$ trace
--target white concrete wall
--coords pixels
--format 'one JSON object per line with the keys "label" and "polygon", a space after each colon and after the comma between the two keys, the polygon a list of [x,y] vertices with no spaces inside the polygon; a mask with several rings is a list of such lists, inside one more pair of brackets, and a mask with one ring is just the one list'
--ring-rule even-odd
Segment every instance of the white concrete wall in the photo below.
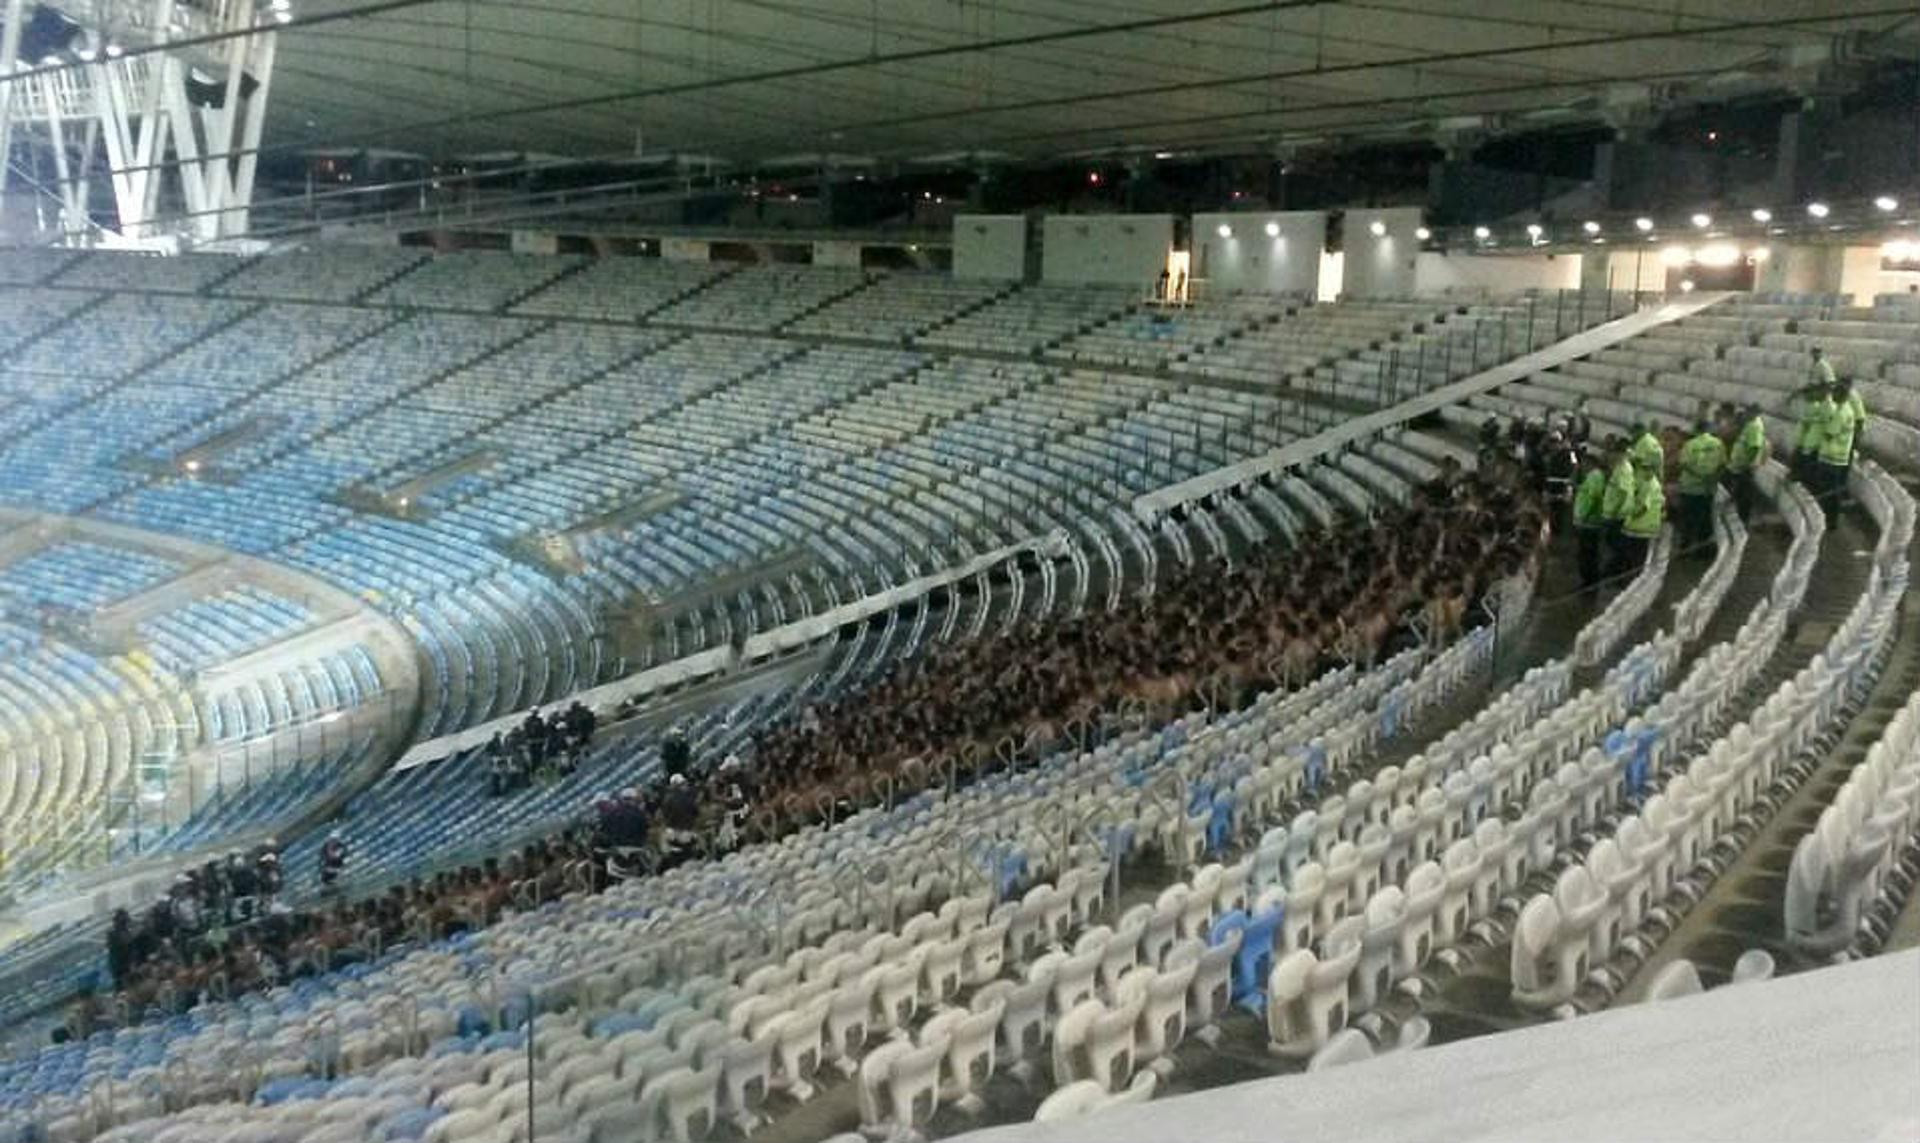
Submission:
{"label": "white concrete wall", "polygon": [[957,279],[1017,281],[1024,279],[1028,221],[1023,215],[956,215],[953,226],[953,251],[952,274]]}
{"label": "white concrete wall", "polygon": [[1583,255],[1575,254],[1550,255],[1542,254],[1486,255],[1424,251],[1417,255],[1415,270],[1415,291],[1422,294],[1437,293],[1452,290],[1483,290],[1493,293],[1508,293],[1529,289],[1576,289],[1580,287]]}
{"label": "white concrete wall", "polygon": [[1777,242],[1767,245],[1767,257],[1756,273],[1754,289],[1762,293],[1836,293],[1842,291],[1845,261],[1843,248],[1833,246],[1795,246]]}
{"label": "white concrete wall", "polygon": [[1666,267],[1661,257],[1661,247],[1651,243],[1634,245],[1622,245],[1602,255],[1593,255],[1588,257],[1605,260],[1607,289],[1617,291],[1662,292],[1666,289]]}
{"label": "white concrete wall", "polygon": [[669,237],[664,237],[661,241],[661,255],[664,260],[682,262],[706,262],[710,260],[710,247],[708,241]]}
{"label": "white concrete wall", "polygon": [[[1415,207],[1400,208],[1353,208],[1345,212],[1342,241],[1344,257],[1343,297],[1374,298],[1412,295],[1417,289],[1416,273],[1420,243],[1416,233],[1422,222],[1422,209]],[[1376,220],[1385,227],[1384,235],[1376,237],[1369,229]]]}
{"label": "white concrete wall", "polygon": [[812,259],[815,266],[825,266],[859,268],[862,264],[862,246],[859,242],[841,241],[815,241],[812,245]]}
{"label": "white concrete wall", "polygon": [[[1204,280],[1206,291],[1213,296],[1232,293],[1314,294],[1318,285],[1326,237],[1327,217],[1324,211],[1195,214],[1192,219],[1191,244],[1195,259],[1194,278]],[[1231,237],[1221,237],[1218,230],[1223,225],[1231,229]],[[1269,234],[1269,226],[1279,233]]]}
{"label": "white concrete wall", "polygon": [[1840,292],[1853,295],[1853,304],[1863,306],[1873,305],[1873,296],[1884,293],[1906,293],[1910,287],[1920,283],[1920,273],[1903,271],[1888,271],[1882,269],[1883,252],[1878,245],[1869,247],[1846,247],[1842,255]]}
{"label": "white concrete wall", "polygon": [[1042,279],[1051,283],[1133,285],[1145,293],[1153,288],[1173,246],[1174,218],[1170,215],[1055,215],[1044,218],[1043,229]]}

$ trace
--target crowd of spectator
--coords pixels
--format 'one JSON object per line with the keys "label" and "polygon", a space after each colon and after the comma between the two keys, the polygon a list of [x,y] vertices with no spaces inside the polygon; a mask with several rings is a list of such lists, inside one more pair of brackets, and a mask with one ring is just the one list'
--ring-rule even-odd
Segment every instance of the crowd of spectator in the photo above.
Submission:
{"label": "crowd of spectator", "polygon": [[720,850],[800,822],[821,820],[942,776],[953,759],[1045,752],[1081,726],[1131,707],[1169,715],[1210,702],[1240,702],[1276,684],[1302,681],[1340,661],[1370,663],[1420,638],[1451,639],[1495,581],[1529,567],[1550,531],[1544,499],[1519,465],[1496,464],[1469,478],[1452,466],[1403,506],[1387,506],[1373,521],[1351,518],[1297,546],[1274,545],[1171,580],[1120,612],[1045,617],[1003,635],[935,646],[859,691],[819,704],[757,734],[744,754],[705,771],[667,765],[655,782],[596,800],[598,835],[612,849],[637,849],[651,842],[671,862],[691,849]]}
{"label": "crowd of spectator", "polygon": [[570,774],[590,746],[597,726],[597,715],[577,699],[562,710],[545,718],[536,707],[521,723],[503,734],[497,732],[487,744],[486,753],[489,793],[496,798],[527,787],[542,776]]}
{"label": "crowd of spectator", "polygon": [[245,873],[228,861],[211,877],[200,870],[182,876],[170,893],[137,917],[123,908],[113,915],[107,937],[107,960],[114,996],[111,1004],[90,991],[76,1000],[56,1038],[83,1037],[104,1024],[133,1022],[150,1014],[182,1012],[204,999],[222,999],[375,958],[388,946],[404,940],[439,939],[494,923],[508,908],[532,908],[572,891],[598,891],[608,884],[605,865],[586,840],[569,834],[535,842],[510,855],[387,888],[382,894],[351,902],[334,898],[310,908],[294,908],[279,899],[278,853],[266,845],[250,863],[259,877],[250,887]]}
{"label": "crowd of spectator", "polygon": [[[397,940],[438,938],[491,923],[507,908],[525,907],[757,839],[853,808],[944,775],[947,761],[1011,745],[1012,753],[1033,755],[1063,743],[1073,728],[1136,709],[1167,716],[1203,704],[1237,703],[1277,684],[1298,683],[1339,662],[1371,663],[1421,639],[1451,639],[1498,580],[1531,569],[1551,531],[1545,499],[1522,465],[1497,462],[1470,476],[1449,464],[1441,477],[1370,520],[1350,518],[1294,546],[1272,545],[1168,580],[1120,611],[1040,618],[1006,634],[936,646],[858,691],[813,706],[756,735],[740,756],[697,760],[686,741],[669,736],[651,781],[595,799],[586,831],[566,833],[510,856],[349,902],[339,884],[348,864],[348,839],[335,832],[320,852],[322,883],[335,890],[310,910],[279,902],[278,852],[262,852],[236,877],[234,864],[189,875],[140,919],[119,912],[109,935],[109,964],[122,1016],[183,1009],[200,999],[266,987],[371,956]],[[534,714],[488,749],[530,775],[586,750],[595,730],[592,712],[577,703],[549,718]],[[99,1016],[90,996],[75,1032]]]}

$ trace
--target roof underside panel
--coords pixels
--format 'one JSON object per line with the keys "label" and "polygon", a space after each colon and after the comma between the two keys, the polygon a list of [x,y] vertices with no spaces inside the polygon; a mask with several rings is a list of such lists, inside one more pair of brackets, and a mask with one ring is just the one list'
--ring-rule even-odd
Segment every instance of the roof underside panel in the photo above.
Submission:
{"label": "roof underside panel", "polygon": [[[1431,134],[1442,122],[1484,115],[1548,118],[1567,111],[1588,115],[1651,84],[1666,98],[1803,80],[1841,36],[1911,33],[1912,6],[1864,0],[1647,0],[1637,3],[1536,0],[1365,0],[1337,3],[1200,0],[561,0],[428,0],[367,15],[286,29],[273,86],[270,142],[355,143],[439,154],[516,148],[581,156],[630,156],[638,136],[650,151],[688,151],[747,161],[812,150],[898,159],[972,152],[1043,156],[1095,151],[1262,145],[1306,138]],[[366,0],[305,0],[302,17],[349,11]]]}

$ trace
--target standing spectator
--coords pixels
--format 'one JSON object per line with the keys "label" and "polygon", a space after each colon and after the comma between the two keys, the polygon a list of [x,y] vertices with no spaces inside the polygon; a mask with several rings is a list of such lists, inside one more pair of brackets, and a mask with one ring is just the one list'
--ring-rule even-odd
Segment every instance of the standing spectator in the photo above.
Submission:
{"label": "standing spectator", "polygon": [[262,843],[255,855],[255,870],[259,894],[263,902],[270,905],[278,895],[282,886],[282,874],[277,840],[270,837]]}
{"label": "standing spectator", "polygon": [[1570,443],[1583,450],[1591,440],[1592,425],[1587,398],[1582,397],[1578,403],[1575,410],[1567,419],[1567,435]]}
{"label": "standing spectator", "polygon": [[1541,482],[1550,512],[1557,526],[1563,525],[1573,495],[1574,485],[1580,466],[1579,456],[1559,430],[1553,430],[1546,435],[1540,463]]}
{"label": "standing spectator", "polygon": [[137,935],[133,927],[131,916],[124,907],[114,910],[106,940],[109,972],[116,991],[126,988],[135,960],[135,943]]}
{"label": "standing spectator", "polygon": [[670,776],[684,776],[688,773],[691,763],[691,753],[689,745],[683,735],[676,729],[666,737],[660,748],[660,757],[663,770]]}
{"label": "standing spectator", "polygon": [[328,889],[332,889],[344,873],[349,855],[347,843],[339,831],[332,831],[323,845],[319,856],[321,884]]}

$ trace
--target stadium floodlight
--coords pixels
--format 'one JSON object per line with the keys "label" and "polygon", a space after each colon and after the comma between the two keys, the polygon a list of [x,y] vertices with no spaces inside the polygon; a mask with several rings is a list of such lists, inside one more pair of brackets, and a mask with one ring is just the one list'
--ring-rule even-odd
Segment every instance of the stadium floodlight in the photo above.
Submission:
{"label": "stadium floodlight", "polygon": [[1374,220],[1369,224],[1368,229],[1371,234],[1377,238],[1382,238],[1386,236],[1387,228],[1384,222],[1379,220]]}
{"label": "stadium floodlight", "polygon": [[1268,237],[1276,239],[1280,237],[1281,229],[1278,222],[1270,221],[1265,224],[1265,232]]}
{"label": "stadium floodlight", "polygon": [[1582,229],[1589,235],[1596,235],[1600,233],[1601,229],[1601,224],[1594,220],[1587,220],[1582,225]]}
{"label": "stadium floodlight", "polygon": [[1826,218],[1830,212],[1830,208],[1825,204],[1817,201],[1808,204],[1807,208],[1807,213],[1814,218]]}
{"label": "stadium floodlight", "polygon": [[1751,213],[1751,217],[1755,222],[1764,224],[1771,221],[1772,217],[1770,210],[1763,208],[1755,208]]}
{"label": "stadium floodlight", "polygon": [[1216,231],[1219,236],[1224,239],[1230,239],[1233,235],[1233,231],[1230,225],[1222,223],[1218,226]]}
{"label": "stadium floodlight", "polygon": [[1891,196],[1882,195],[1874,198],[1874,205],[1879,211],[1890,213],[1898,209],[1899,201]]}
{"label": "stadium floodlight", "polygon": [[1652,231],[1654,227],[1653,219],[1643,216],[1635,219],[1635,227],[1640,231],[1644,233]]}
{"label": "stadium floodlight", "polygon": [[1417,239],[1424,242],[1431,238],[1432,234],[1429,228],[1422,226],[1415,229],[1415,235]]}
{"label": "stadium floodlight", "polygon": [[1484,241],[1488,240],[1491,236],[1491,231],[1485,226],[1476,226],[1473,231],[1473,235],[1477,240]]}
{"label": "stadium floodlight", "polygon": [[1702,229],[1708,228],[1712,222],[1711,216],[1705,213],[1696,213],[1691,216],[1690,221],[1695,228]]}
{"label": "stadium floodlight", "polygon": [[1541,238],[1544,232],[1543,227],[1537,223],[1529,223],[1526,228],[1526,232],[1531,239],[1537,240]]}

